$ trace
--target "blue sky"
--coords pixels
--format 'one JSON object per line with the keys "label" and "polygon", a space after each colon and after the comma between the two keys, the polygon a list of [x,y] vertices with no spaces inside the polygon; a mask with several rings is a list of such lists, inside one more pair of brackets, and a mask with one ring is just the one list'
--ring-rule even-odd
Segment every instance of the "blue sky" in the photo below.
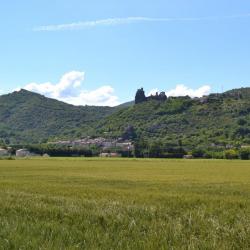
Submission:
{"label": "blue sky", "polygon": [[232,1],[228,0],[174,0],[170,1],[166,0],[129,0],[125,1],[113,0],[93,0],[89,1],[71,0],[50,0],[22,1],[14,0],[1,2],[0,13],[0,27],[1,33],[0,56],[0,87],[1,93],[7,93],[19,88],[24,88],[44,94],[48,96],[79,105],[89,104],[100,105],[113,105],[133,99],[136,89],[143,86],[147,93],[158,90],[163,90],[172,95],[188,94],[196,96],[209,92],[219,92],[237,87],[250,86],[250,4],[249,0]]}

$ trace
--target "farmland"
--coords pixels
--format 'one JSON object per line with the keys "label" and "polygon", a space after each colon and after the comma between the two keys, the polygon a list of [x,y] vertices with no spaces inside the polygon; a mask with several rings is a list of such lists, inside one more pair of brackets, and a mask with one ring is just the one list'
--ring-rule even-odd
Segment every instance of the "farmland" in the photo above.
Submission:
{"label": "farmland", "polygon": [[0,249],[250,249],[250,165],[248,161],[202,160],[104,159],[52,158],[46,159],[0,160]]}

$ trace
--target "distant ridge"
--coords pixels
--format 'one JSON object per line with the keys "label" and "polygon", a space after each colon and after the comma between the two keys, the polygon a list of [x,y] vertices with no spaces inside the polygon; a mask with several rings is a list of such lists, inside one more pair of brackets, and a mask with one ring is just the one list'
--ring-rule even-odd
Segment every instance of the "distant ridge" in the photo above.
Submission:
{"label": "distant ridge", "polygon": [[86,131],[92,130],[92,124],[96,122],[115,111],[115,109],[110,107],[80,106],[75,106],[68,104],[22,89],[21,91],[16,91],[10,94],[0,96],[0,138],[8,143],[30,143],[46,141],[49,137],[58,137],[62,138],[67,137],[84,136]]}
{"label": "distant ridge", "polygon": [[121,104],[115,107],[121,108],[124,108],[133,106],[135,103],[135,101],[132,101],[128,102]]}
{"label": "distant ridge", "polygon": [[147,140],[161,140],[167,143],[173,143],[177,144],[181,142],[183,146],[191,147],[198,145],[215,145],[250,144],[250,88],[240,88],[231,90],[221,94],[213,94],[200,98],[178,97],[169,97],[165,100],[160,101],[152,97],[147,101],[134,105],[134,101],[128,102],[115,107],[75,106],[43,96],[39,94],[24,90],[17,91],[10,94],[0,96],[0,140],[8,144],[33,143],[37,143],[46,142],[47,140],[80,138],[88,136],[102,136],[121,137],[128,127],[133,128],[137,136],[136,140],[143,138]]}
{"label": "distant ridge", "polygon": [[106,130],[115,137],[122,135],[128,126],[132,126],[137,134],[137,140],[155,141],[169,145],[181,145],[190,150],[198,146],[203,147],[228,147],[242,145],[250,145],[250,88],[235,89],[219,94],[214,93],[200,98],[191,98],[187,96],[181,97],[164,97],[165,101],[161,96],[152,97],[146,99],[142,92],[141,88],[136,96],[137,100],[137,104],[115,112],[103,120],[97,129],[97,133]]}

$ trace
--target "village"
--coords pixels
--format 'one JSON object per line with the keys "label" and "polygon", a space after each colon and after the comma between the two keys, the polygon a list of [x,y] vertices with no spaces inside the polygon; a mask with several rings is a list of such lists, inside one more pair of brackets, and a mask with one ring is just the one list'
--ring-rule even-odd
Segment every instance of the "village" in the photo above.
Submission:
{"label": "village", "polygon": [[79,146],[86,147],[95,145],[104,149],[111,148],[120,148],[126,150],[129,148],[132,149],[133,145],[131,141],[127,140],[123,140],[122,138],[114,139],[109,139],[101,137],[95,138],[87,137],[85,138],[80,139],[76,140],[62,140],[53,142],[49,142],[49,144],[61,145],[66,146]]}
{"label": "village", "polygon": [[[98,148],[99,152],[98,157],[120,157],[123,155],[130,156],[134,150],[134,146],[131,140],[123,140],[122,138],[114,139],[109,139],[101,137],[96,138],[86,137],[86,138],[71,140],[63,140],[48,142],[48,146],[55,146],[59,148],[67,148],[71,149],[76,148],[81,149],[85,149],[87,150],[94,147]],[[12,147],[8,147],[4,148],[0,148],[0,157],[7,157],[13,155],[17,157],[32,157],[36,156],[51,157],[48,153],[39,154],[31,151],[25,148],[21,148],[14,151]]]}
{"label": "village", "polygon": [[83,148],[87,148],[96,147],[100,149],[100,153],[99,156],[102,157],[119,157],[123,154],[120,153],[122,152],[128,153],[128,157],[134,149],[134,146],[132,141],[128,140],[124,140],[123,138],[113,139],[109,139],[101,137],[94,138],[88,137],[84,138],[75,140],[62,140],[54,142],[49,142],[49,144],[51,144],[59,146],[76,147]]}

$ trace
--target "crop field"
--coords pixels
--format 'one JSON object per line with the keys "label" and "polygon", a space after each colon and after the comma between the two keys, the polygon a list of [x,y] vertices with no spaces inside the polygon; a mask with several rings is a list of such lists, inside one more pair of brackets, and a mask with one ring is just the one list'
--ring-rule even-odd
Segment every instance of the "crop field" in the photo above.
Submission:
{"label": "crop field", "polygon": [[201,160],[101,159],[70,159],[64,158],[52,159],[0,160],[0,249],[250,249],[250,161]]}

